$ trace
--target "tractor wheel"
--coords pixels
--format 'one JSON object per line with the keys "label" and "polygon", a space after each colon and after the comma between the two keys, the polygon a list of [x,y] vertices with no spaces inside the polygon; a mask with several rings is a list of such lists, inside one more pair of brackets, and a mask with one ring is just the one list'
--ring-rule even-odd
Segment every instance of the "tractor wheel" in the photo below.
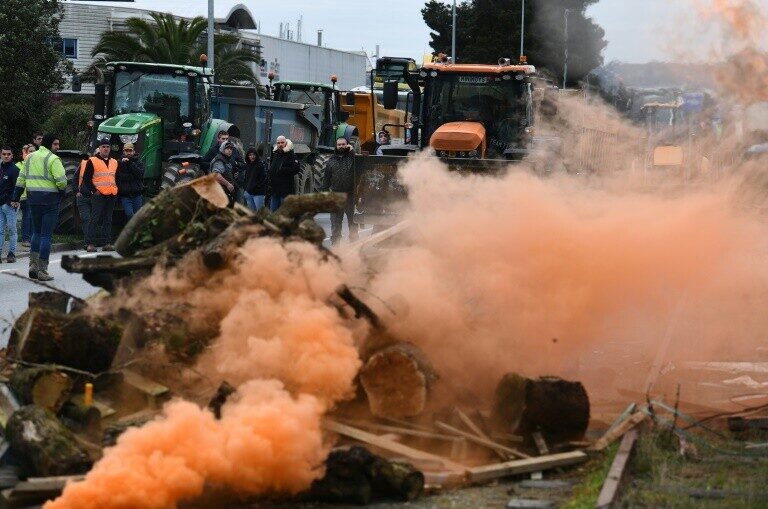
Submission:
{"label": "tractor wheel", "polygon": [[313,176],[313,168],[307,163],[301,163],[301,172],[295,176],[295,184],[296,194],[309,194],[314,191]]}
{"label": "tractor wheel", "polygon": [[80,223],[79,216],[76,205],[76,196],[75,187],[81,161],[80,159],[70,159],[62,156],[62,162],[64,167],[67,180],[67,186],[65,190],[65,194],[61,202],[57,228],[56,231],[61,234],[75,234],[80,233],[79,229]]}
{"label": "tractor wheel", "polygon": [[202,174],[198,164],[190,164],[187,168],[183,168],[180,163],[172,162],[163,164],[163,172],[161,184],[161,190],[170,189],[181,183],[190,181]]}
{"label": "tractor wheel", "polygon": [[318,153],[314,161],[312,168],[312,178],[313,190],[318,193],[323,187],[323,183],[325,174],[325,170],[327,163],[331,156],[331,154],[325,153]]}

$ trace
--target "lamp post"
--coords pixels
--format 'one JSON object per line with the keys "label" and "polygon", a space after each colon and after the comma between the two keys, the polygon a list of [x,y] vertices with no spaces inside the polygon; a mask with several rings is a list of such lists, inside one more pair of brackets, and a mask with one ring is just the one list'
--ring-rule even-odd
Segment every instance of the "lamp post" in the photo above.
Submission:
{"label": "lamp post", "polygon": [[452,51],[451,55],[453,63],[456,63],[456,20],[457,16],[456,11],[456,0],[453,0],[452,17]]}
{"label": "lamp post", "polygon": [[520,56],[522,57],[524,54],[524,43],[525,21],[525,0],[522,0],[521,19],[521,24],[520,47]]}
{"label": "lamp post", "polygon": [[208,0],[208,14],[207,43],[208,59],[209,67],[213,70],[215,65],[214,54],[214,0]]}
{"label": "lamp post", "polygon": [[567,83],[568,61],[568,18],[570,13],[570,9],[565,9],[564,13],[565,29],[564,54],[564,59],[563,82],[563,89],[565,89]]}

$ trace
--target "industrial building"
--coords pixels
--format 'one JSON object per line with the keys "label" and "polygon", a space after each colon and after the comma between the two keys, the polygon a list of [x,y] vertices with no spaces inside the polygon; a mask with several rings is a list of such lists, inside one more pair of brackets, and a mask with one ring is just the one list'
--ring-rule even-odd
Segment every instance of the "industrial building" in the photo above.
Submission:
{"label": "industrial building", "polygon": [[[266,83],[268,72],[274,72],[277,80],[327,82],[332,74],[338,76],[340,89],[349,89],[366,84],[366,70],[371,67],[367,57],[363,51],[345,51],[322,46],[322,38],[320,33],[316,45],[293,40],[289,32],[281,30],[280,36],[276,37],[261,34],[256,21],[247,7],[239,4],[232,7],[228,15],[215,21],[217,32],[235,33],[240,39],[240,46],[248,48],[260,55],[262,65],[254,69],[262,81]],[[126,29],[125,20],[132,17],[149,18],[149,10],[121,7],[111,7],[102,5],[66,2],[64,6],[64,17],[60,25],[61,49],[65,56],[71,60],[77,70],[83,71],[94,61],[90,53],[105,31]],[[81,93],[88,94],[93,93],[93,86],[85,84]]]}

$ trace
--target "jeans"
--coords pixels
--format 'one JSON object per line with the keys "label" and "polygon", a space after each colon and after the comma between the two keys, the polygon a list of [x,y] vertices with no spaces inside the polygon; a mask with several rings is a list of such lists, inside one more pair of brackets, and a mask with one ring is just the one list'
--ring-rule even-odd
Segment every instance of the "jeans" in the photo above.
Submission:
{"label": "jeans", "polygon": [[120,200],[126,216],[129,219],[142,207],[143,203],[143,197],[140,193],[139,195],[127,197],[121,197]]}
{"label": "jeans", "polygon": [[265,195],[252,195],[247,192],[244,192],[244,196],[246,204],[251,211],[257,211],[265,206]]}
{"label": "jeans", "polygon": [[32,225],[31,252],[38,253],[41,260],[47,262],[49,258],[52,241],[53,232],[57,224],[59,208],[59,202],[49,204],[30,204],[29,208],[31,212]]}
{"label": "jeans", "polygon": [[86,241],[87,245],[100,246],[105,246],[110,244],[111,238],[112,215],[117,199],[116,195],[102,195],[97,192],[92,195],[91,199],[92,215],[87,234]]}
{"label": "jeans", "polygon": [[27,199],[20,202],[20,210],[22,214],[22,242],[30,242],[32,234],[32,218]]}
{"label": "jeans", "polygon": [[273,195],[272,194],[270,201],[270,209],[273,213],[274,212],[282,205],[286,197],[287,196]]}
{"label": "jeans", "polygon": [[17,209],[5,204],[0,207],[0,253],[1,255],[5,240],[5,231],[7,225],[9,232],[9,245],[8,254],[15,254],[17,243]]}
{"label": "jeans", "polygon": [[349,238],[350,242],[357,240],[359,231],[359,225],[354,222],[355,205],[354,202],[354,193],[347,193],[347,199],[343,210],[338,213],[331,213],[331,241],[333,245],[339,244],[342,234],[342,228],[344,216],[346,213],[349,230]]}
{"label": "jeans", "polygon": [[91,211],[91,200],[89,196],[80,195],[76,197],[76,204],[80,219],[82,232],[84,237],[87,237],[92,214]]}

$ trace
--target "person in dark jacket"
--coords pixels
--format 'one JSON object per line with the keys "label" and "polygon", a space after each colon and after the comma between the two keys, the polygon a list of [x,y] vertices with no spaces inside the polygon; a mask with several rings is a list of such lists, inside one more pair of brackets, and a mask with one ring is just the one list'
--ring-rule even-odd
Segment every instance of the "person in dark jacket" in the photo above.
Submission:
{"label": "person in dark jacket", "polygon": [[235,149],[234,144],[228,141],[221,144],[219,148],[219,154],[215,157],[211,163],[210,172],[216,175],[218,181],[222,186],[230,199],[230,205],[234,204],[235,189],[234,162],[233,154]]}
{"label": "person in dark jacket", "polygon": [[287,196],[295,193],[295,176],[300,172],[300,166],[293,150],[293,146],[292,141],[283,136],[278,136],[271,160],[268,177],[269,179],[270,209],[274,212],[280,207]]}
{"label": "person in dark jacket", "polygon": [[341,239],[344,216],[346,213],[349,230],[349,238],[351,242],[358,238],[358,226],[354,221],[354,154],[351,146],[346,138],[342,137],[337,139],[335,152],[328,161],[325,169],[323,189],[327,191],[346,193],[348,197],[343,211],[331,214],[331,241],[333,245],[337,245]]}
{"label": "person in dark jacket", "polygon": [[256,211],[264,207],[267,190],[267,168],[264,159],[265,153],[268,149],[266,144],[261,144],[258,149],[252,147],[246,152],[245,163],[243,170],[245,181],[244,197],[247,205],[251,210]]}
{"label": "person in dark jacket", "polygon": [[19,169],[14,161],[12,148],[9,146],[3,146],[0,150],[0,256],[5,242],[5,231],[7,226],[9,233],[9,246],[7,258],[7,263],[16,263],[15,251],[17,246],[17,214],[18,208],[11,206],[14,191],[19,173]]}
{"label": "person in dark jacket", "polygon": [[144,175],[145,171],[144,165],[136,153],[133,144],[129,142],[123,145],[123,156],[119,161],[118,168],[116,174],[116,181],[118,189],[118,195],[124,210],[126,217],[129,219],[143,206],[143,201]]}

